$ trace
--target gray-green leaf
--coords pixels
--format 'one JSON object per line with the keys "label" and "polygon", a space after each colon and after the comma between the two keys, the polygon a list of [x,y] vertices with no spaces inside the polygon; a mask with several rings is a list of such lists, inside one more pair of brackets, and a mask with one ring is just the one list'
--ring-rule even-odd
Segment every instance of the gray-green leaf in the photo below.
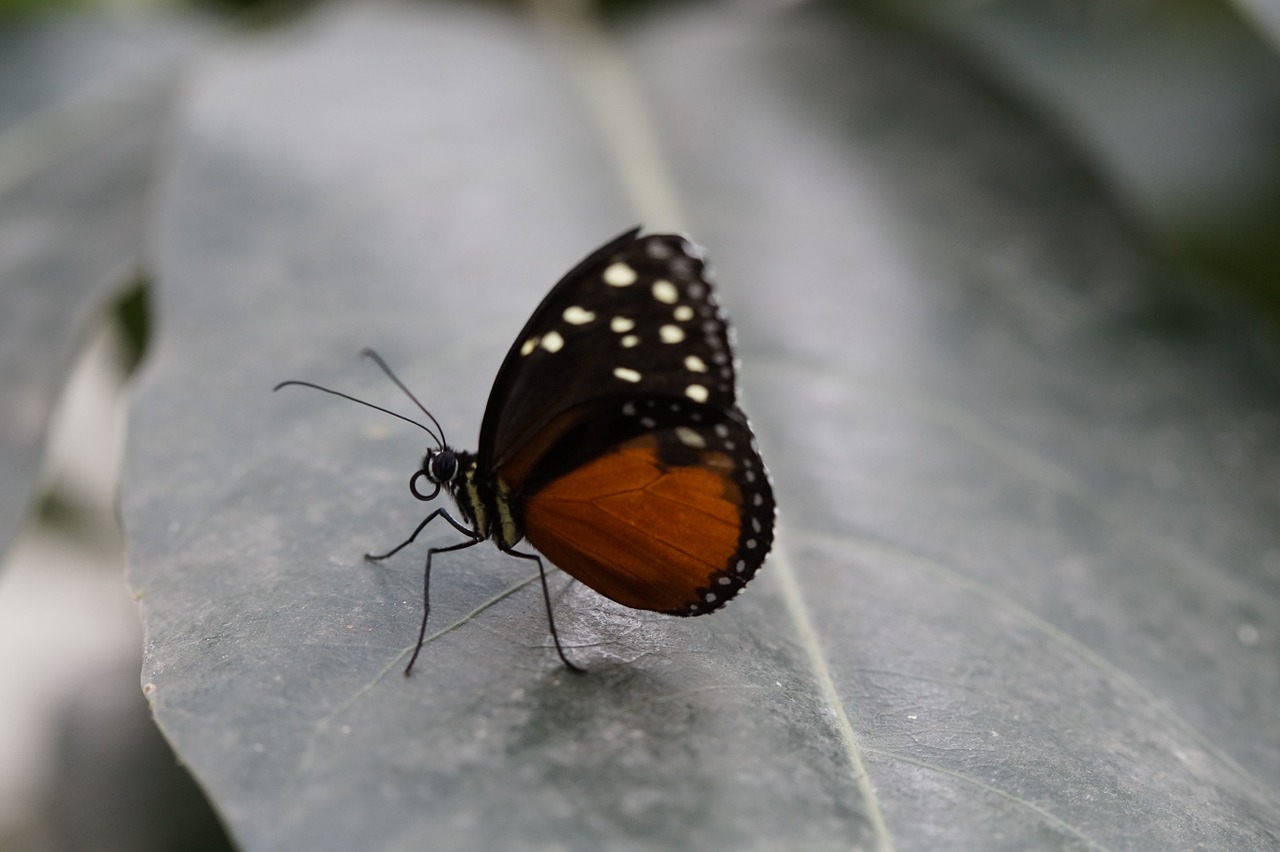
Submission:
{"label": "gray-green leaf", "polygon": [[[667,11],[611,40],[582,23],[445,5],[330,10],[281,35],[227,46],[193,81],[158,219],[159,342],[135,408],[124,512],[148,635],[144,677],[158,721],[247,849],[1070,849],[1273,848],[1280,828],[1278,441],[1276,361],[1250,325],[1203,301],[1146,253],[1087,172],[1048,132],[991,97],[931,46],[863,27],[828,12]],[[442,527],[387,563],[368,565],[360,554],[399,543],[428,510],[405,491],[427,439],[403,423],[304,389],[268,392],[280,379],[308,378],[412,414],[409,404],[356,351],[375,345],[442,421],[454,444],[471,446],[498,361],[545,289],[586,251],[639,219],[654,229],[683,225],[709,252],[738,333],[745,401],[774,475],[782,515],[777,548],[758,579],[724,613],[689,621],[624,610],[557,574],[552,587],[560,632],[587,676],[567,674],[551,650],[537,584],[526,566],[485,546],[440,558],[434,577],[431,638],[411,679],[399,675],[417,629],[424,550],[459,539]]]}

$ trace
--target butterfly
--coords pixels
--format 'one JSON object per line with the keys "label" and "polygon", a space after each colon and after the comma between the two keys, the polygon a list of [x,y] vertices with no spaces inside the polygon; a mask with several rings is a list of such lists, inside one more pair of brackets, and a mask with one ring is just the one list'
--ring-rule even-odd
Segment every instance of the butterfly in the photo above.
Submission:
{"label": "butterfly", "polygon": [[[702,252],[681,235],[642,235],[637,227],[600,246],[563,277],[537,307],[510,348],[492,385],[475,452],[456,450],[446,442],[441,425],[374,351],[363,350],[429,419],[435,428],[323,386],[293,379],[276,386],[301,385],[334,394],[417,424],[434,439],[408,484],[413,497],[430,503],[444,490],[452,497],[458,516],[443,506],[433,509],[402,544],[367,559],[384,560],[410,544],[433,520],[442,519],[465,537],[458,543],[430,548],[425,559],[423,615],[418,640],[404,673],[409,675],[424,643],[430,608],[430,579],[433,557],[492,540],[502,552],[537,563],[551,634],[559,657],[570,670],[582,670],[567,658],[555,626],[543,557],[600,594],[627,607],[681,616],[703,615],[721,608],[754,576],[772,546],[776,508],[771,483],[747,417],[738,406],[732,329],[715,299]],[[526,540],[538,553],[517,549]]]}

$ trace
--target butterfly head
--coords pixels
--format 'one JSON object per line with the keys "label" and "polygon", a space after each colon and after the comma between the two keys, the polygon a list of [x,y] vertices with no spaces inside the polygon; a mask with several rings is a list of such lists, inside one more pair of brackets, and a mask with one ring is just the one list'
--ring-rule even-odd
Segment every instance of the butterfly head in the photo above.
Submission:
{"label": "butterfly head", "polygon": [[[453,491],[458,482],[461,466],[458,452],[446,446],[442,446],[438,448],[428,449],[422,460],[420,468],[411,478],[410,487],[412,494],[420,500],[427,501],[435,498],[443,488]],[[434,486],[428,495],[423,493],[418,488],[419,478],[424,478]]]}

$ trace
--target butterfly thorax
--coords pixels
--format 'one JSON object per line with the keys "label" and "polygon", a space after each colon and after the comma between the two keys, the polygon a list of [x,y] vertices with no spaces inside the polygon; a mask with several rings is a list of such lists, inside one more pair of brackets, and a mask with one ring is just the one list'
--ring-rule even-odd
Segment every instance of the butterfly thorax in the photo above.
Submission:
{"label": "butterfly thorax", "polygon": [[449,492],[465,521],[470,524],[479,538],[492,538],[503,550],[513,547],[524,538],[523,525],[518,506],[506,484],[494,475],[482,473],[475,454],[446,448],[428,451],[422,466],[428,477]]}

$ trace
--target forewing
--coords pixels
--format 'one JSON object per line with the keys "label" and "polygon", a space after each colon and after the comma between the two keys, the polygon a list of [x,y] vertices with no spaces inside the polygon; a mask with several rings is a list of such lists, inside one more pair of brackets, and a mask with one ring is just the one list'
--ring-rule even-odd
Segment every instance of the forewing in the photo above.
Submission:
{"label": "forewing", "polygon": [[[584,411],[617,410],[629,400],[663,399],[716,410],[736,411],[734,363],[729,328],[714,298],[700,251],[682,236],[669,234],[638,236],[638,229],[625,233],[594,252],[557,283],[530,318],[505,358],[491,392],[481,430],[478,458],[482,468],[502,473],[505,468],[528,471],[548,445],[546,429]],[[508,469],[504,481],[517,490],[524,483]],[[595,448],[606,451],[608,442]]]}

